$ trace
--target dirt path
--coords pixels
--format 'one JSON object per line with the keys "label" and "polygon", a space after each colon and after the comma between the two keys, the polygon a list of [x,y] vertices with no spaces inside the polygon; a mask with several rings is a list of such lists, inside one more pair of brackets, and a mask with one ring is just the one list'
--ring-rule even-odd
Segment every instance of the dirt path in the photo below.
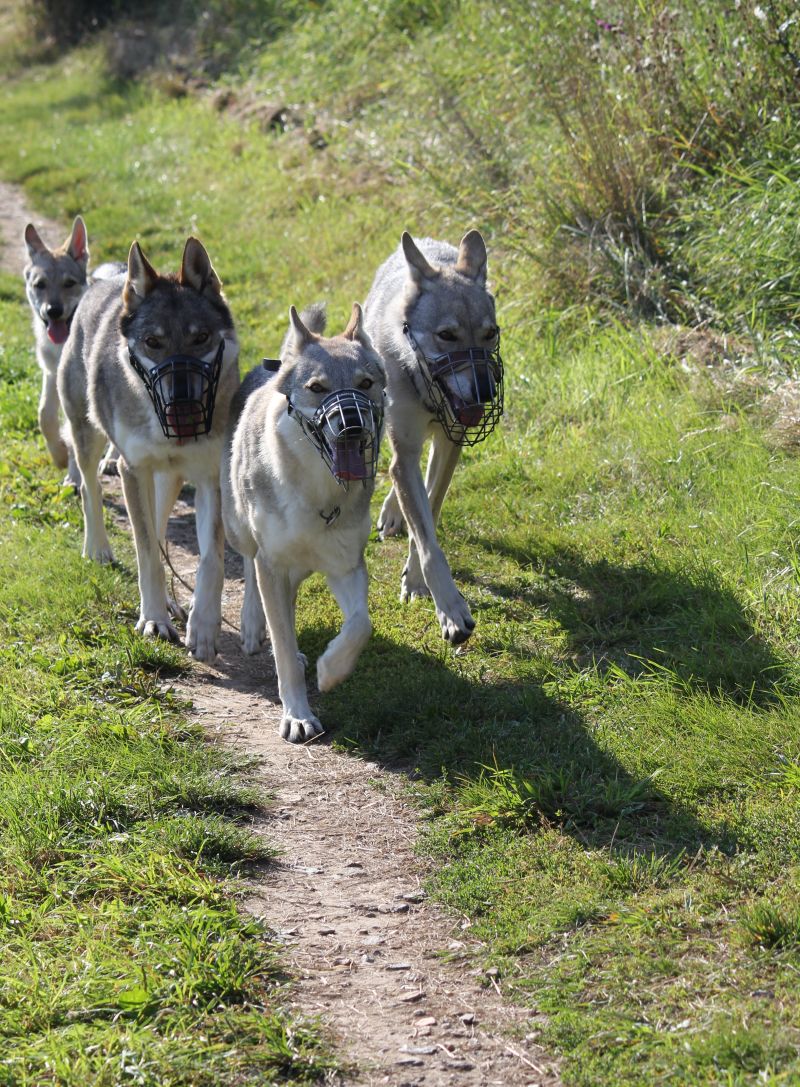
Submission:
{"label": "dirt path", "polygon": [[[402,779],[389,768],[333,750],[325,740],[299,748],[283,742],[277,732],[280,714],[273,663],[267,650],[250,659],[241,652],[236,634],[225,628],[222,650],[214,666],[197,665],[183,688],[212,735],[258,756],[262,782],[276,800],[270,814],[255,825],[283,854],[265,882],[253,885],[245,905],[283,937],[290,966],[299,977],[292,998],[295,1009],[322,1018],[355,1068],[343,1081],[348,1084],[438,1087],[453,1084],[475,1087],[558,1084],[557,1076],[535,1041],[536,1017],[528,1010],[506,1005],[497,980],[479,969],[465,919],[450,917],[424,898],[425,866],[415,854],[416,815],[403,798]],[[182,497],[169,527],[170,559],[181,577],[192,584],[195,566],[192,507]],[[227,553],[223,614],[237,626],[243,586],[239,556]],[[185,604],[188,594],[178,583],[173,589]]]}
{"label": "dirt path", "polygon": [[0,271],[10,273],[21,273],[26,260],[25,247],[23,236],[26,225],[32,221],[45,242],[52,247],[60,245],[70,232],[54,220],[31,213],[20,190],[14,186],[0,181]]}
{"label": "dirt path", "polygon": [[[554,1067],[536,1043],[537,1015],[503,1001],[500,980],[480,970],[466,920],[450,916],[424,898],[426,867],[415,854],[416,814],[403,799],[402,778],[391,769],[333,751],[325,740],[302,748],[288,745],[276,734],[280,715],[272,658],[267,651],[249,659],[240,651],[237,635],[225,627],[221,652],[214,666],[197,665],[182,686],[212,739],[258,756],[261,784],[275,799],[270,813],[254,825],[282,855],[263,882],[253,882],[244,906],[267,923],[283,939],[288,968],[298,977],[290,998],[296,1011],[321,1018],[352,1070],[337,1082],[355,1087],[442,1087],[457,1084],[466,1087],[554,1087],[560,1082]],[[169,526],[170,558],[182,578],[193,584],[196,564],[193,508],[182,496]],[[0,226],[7,244],[1,248],[16,272],[23,264],[16,242],[30,217],[17,191],[0,185]],[[242,591],[241,565],[237,556],[227,553],[224,605],[226,619],[237,627]],[[123,517],[118,482],[105,480],[115,517]],[[48,238],[61,239],[60,229],[33,217]],[[189,593],[176,583],[173,593],[186,604]]]}

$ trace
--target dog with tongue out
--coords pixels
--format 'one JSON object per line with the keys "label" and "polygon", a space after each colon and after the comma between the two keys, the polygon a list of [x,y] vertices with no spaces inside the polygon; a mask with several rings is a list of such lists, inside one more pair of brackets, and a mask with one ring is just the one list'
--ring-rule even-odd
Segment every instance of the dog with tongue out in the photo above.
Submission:
{"label": "dog with tongue out", "polygon": [[317,688],[324,693],[345,680],[352,672],[371,631],[367,599],[367,571],[364,554],[370,528],[370,508],[383,423],[386,378],[383,363],[364,330],[362,310],[356,302],[342,334],[325,337],[325,315],[323,306],[311,305],[300,314],[292,307],[280,362],[269,360],[246,376],[232,403],[221,471],[223,518],[228,541],[243,556],[245,592],[241,618],[242,646],[247,654],[257,653],[269,634],[283,711],[279,734],[290,743],[303,743],[319,735],[324,728],[310,707],[305,676],[306,660],[298,651],[295,622],[296,600],[300,583],[313,572],[322,572],[345,620],[316,663]]}
{"label": "dog with tongue out", "polygon": [[59,410],[56,375],[63,346],[68,336],[74,312],[87,286],[87,267],[89,256],[86,228],[82,217],[76,216],[70,235],[62,246],[51,250],[43,241],[32,222],[25,227],[24,237],[29,259],[24,270],[27,297],[32,310],[37,359],[42,371],[42,386],[38,411],[39,424],[52,458],[58,467],[66,468],[69,460],[68,448],[60,433]]}

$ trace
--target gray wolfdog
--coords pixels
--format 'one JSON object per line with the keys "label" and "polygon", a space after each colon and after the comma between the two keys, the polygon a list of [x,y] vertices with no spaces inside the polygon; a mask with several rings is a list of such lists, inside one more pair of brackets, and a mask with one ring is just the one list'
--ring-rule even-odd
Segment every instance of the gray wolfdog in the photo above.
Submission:
{"label": "gray wolfdog", "polygon": [[369,509],[382,426],[385,379],[383,364],[363,329],[361,308],[355,303],[348,326],[341,335],[324,339],[324,310],[312,306],[300,317],[292,306],[291,323],[274,376],[259,368],[246,376],[232,406],[222,468],[223,515],[228,542],[244,556],[245,597],[240,620],[244,652],[255,653],[264,641],[268,624],[283,711],[280,734],[291,742],[306,741],[324,731],[309,707],[305,682],[305,660],[298,651],[295,629],[295,602],[300,583],[314,571],[323,572],[344,617],[344,625],[317,662],[318,689],[326,692],[349,676],[372,630],[367,608],[367,575],[364,552],[370,529]]}
{"label": "gray wolfdog", "polygon": [[[456,587],[443,552],[436,539],[436,528],[442,505],[463,446],[475,444],[491,432],[503,411],[503,373],[494,300],[486,287],[487,255],[482,235],[475,229],[466,234],[457,249],[447,243],[427,239],[417,242],[405,231],[399,249],[379,268],[364,307],[366,329],[387,367],[387,431],[392,451],[390,471],[393,487],[384,503],[377,526],[384,536],[397,535],[407,522],[410,537],[408,559],[402,576],[401,600],[432,595],[444,639],[455,645],[468,639],[475,625],[466,601]],[[424,483],[419,462],[424,443],[429,436],[432,446]]]}
{"label": "gray wolfdog", "polygon": [[[69,452],[60,432],[57,368],[75,310],[87,286],[87,267],[89,256],[86,228],[82,217],[76,216],[70,236],[61,247],[51,250],[44,243],[31,222],[25,227],[24,236],[29,258],[24,270],[26,293],[32,311],[37,360],[42,371],[42,385],[38,411],[39,425],[54,463],[61,468],[67,468],[69,461]],[[74,465],[70,465],[70,479],[77,484],[78,480]]]}
{"label": "gray wolfdog", "polygon": [[126,276],[92,284],[78,307],[58,372],[58,387],[82,479],[81,488],[84,516],[84,556],[103,562],[114,560],[104,524],[97,468],[107,437],[121,452],[119,468],[136,548],[141,606],[136,629],[148,636],[180,640],[169,618],[181,612],[168,597],[158,544],[164,539],[168,515],[184,480],[196,484],[196,525],[200,559],[184,642],[196,658],[209,661],[215,657],[220,626],[224,543],[221,519],[219,473],[224,432],[231,401],[238,385],[238,347],[233,321],[216,274],[200,241],[187,239],[178,276],[160,276],[147,261],[136,241],[130,249]]}

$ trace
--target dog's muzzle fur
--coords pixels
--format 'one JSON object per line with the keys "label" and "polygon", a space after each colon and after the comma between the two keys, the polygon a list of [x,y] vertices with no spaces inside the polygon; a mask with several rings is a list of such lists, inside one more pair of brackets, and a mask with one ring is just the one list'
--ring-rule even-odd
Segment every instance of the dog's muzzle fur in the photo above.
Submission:
{"label": "dog's muzzle fur", "polygon": [[325,397],[310,420],[304,416],[289,399],[289,415],[296,419],[305,435],[313,444],[339,484],[347,490],[350,483],[360,481],[364,487],[375,478],[383,420],[383,410],[360,391],[350,389],[335,391]]}
{"label": "dog's muzzle fur", "polygon": [[495,349],[472,347],[455,350],[438,355],[430,359],[422,352],[408,326],[404,325],[403,331],[417,359],[426,388],[430,407],[450,440],[461,445],[473,446],[486,438],[495,428],[504,411],[504,375],[498,340]]}
{"label": "dog's muzzle fur", "polygon": [[165,437],[177,439],[178,444],[208,434],[212,426],[215,401],[226,340],[221,339],[214,359],[210,363],[191,355],[176,354],[149,368],[143,365],[129,346],[129,356],[132,366],[144,384],[152,402]]}

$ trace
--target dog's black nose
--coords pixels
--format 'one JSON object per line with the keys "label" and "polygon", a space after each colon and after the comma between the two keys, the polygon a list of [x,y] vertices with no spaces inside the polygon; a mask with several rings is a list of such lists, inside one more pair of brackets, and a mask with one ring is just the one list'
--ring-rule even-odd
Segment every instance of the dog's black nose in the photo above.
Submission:
{"label": "dog's black nose", "polygon": [[61,318],[64,311],[62,306],[58,304],[49,304],[46,309],[46,314],[48,319],[57,320]]}
{"label": "dog's black nose", "polygon": [[495,396],[496,386],[495,376],[491,361],[477,365],[475,366],[475,392],[476,402],[481,404],[491,402]]}

